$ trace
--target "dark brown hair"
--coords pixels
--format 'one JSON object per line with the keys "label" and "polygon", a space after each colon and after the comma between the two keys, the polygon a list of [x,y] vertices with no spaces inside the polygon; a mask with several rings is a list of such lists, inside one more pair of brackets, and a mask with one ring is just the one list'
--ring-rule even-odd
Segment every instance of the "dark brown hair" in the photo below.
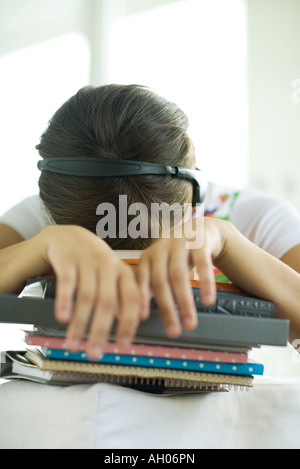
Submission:
{"label": "dark brown hair", "polygon": [[[188,120],[185,114],[174,104],[159,96],[147,88],[139,85],[107,85],[99,87],[87,87],[82,89],[59,108],[50,121],[48,127],[41,137],[40,143],[36,147],[42,158],[75,156],[100,157],[137,160],[169,165],[192,167],[191,143],[187,135]],[[151,203],[183,204],[192,201],[192,184],[187,181],[179,180],[170,176],[155,176],[147,175],[100,178],[71,176],[42,171],[39,180],[40,195],[54,223],[80,225],[94,232],[100,215],[96,215],[96,207],[102,202],[109,202],[118,208],[119,194],[127,194],[128,205],[137,202],[143,202],[149,208]],[[113,249],[143,249],[149,245],[152,240],[146,238],[130,239],[107,238],[106,240]]]}

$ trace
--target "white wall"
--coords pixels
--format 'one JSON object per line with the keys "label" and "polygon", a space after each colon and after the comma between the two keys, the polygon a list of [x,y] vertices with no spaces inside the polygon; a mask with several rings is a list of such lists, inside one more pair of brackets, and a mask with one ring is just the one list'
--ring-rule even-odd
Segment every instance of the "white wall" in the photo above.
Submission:
{"label": "white wall", "polygon": [[90,28],[90,23],[92,16],[92,4],[91,0],[0,0],[0,55],[19,49],[66,34],[76,32],[82,32],[88,35]]}
{"label": "white wall", "polygon": [[249,179],[252,184],[273,195],[286,199],[300,209],[300,0],[248,0],[248,33],[249,55],[248,61],[249,107]]}
{"label": "white wall", "polygon": [[[187,112],[194,130],[192,135],[199,157],[199,166],[206,171],[209,178],[221,183],[225,176],[227,185],[245,181],[245,163],[247,155],[246,114],[246,45],[244,0],[227,0],[228,10],[222,0],[109,0],[0,0],[0,69],[1,81],[0,98],[2,105],[0,109],[0,158],[5,171],[0,172],[0,213],[27,196],[37,191],[38,172],[36,168],[37,153],[34,148],[54,111],[79,88],[87,84],[99,85],[114,80],[121,82],[138,82],[156,88],[158,92],[175,101]],[[110,35],[112,26],[125,15],[143,19],[146,31],[141,31],[136,22],[132,23],[137,30],[130,38],[125,27],[114,45],[114,50],[122,49],[127,41],[122,60],[115,60],[112,71]],[[73,47],[64,45],[64,55],[58,56],[52,46],[64,36],[78,35]],[[80,37],[86,39],[86,47],[90,48],[91,60],[83,59],[83,45]],[[176,18],[165,8],[168,4],[183,12],[182,21],[178,14]],[[190,12],[185,11],[183,7],[185,3],[190,5]],[[217,19],[214,12],[219,10],[221,16]],[[218,34],[224,38],[219,46]],[[231,166],[238,167],[238,171],[231,171]],[[139,42],[144,42],[144,47],[138,48]],[[185,42],[181,40],[180,31],[184,36]],[[145,17],[149,10],[149,21]],[[168,39],[164,38],[167,29]],[[228,118],[227,108],[231,112]]]}
{"label": "white wall", "polygon": [[[300,185],[298,179],[300,164],[300,140],[299,135],[300,113],[300,93],[299,89],[300,71],[300,0],[246,0],[248,9],[248,87],[249,109],[249,170],[248,177],[249,183],[292,202],[300,209]],[[116,18],[170,3],[173,0],[0,0],[0,56],[21,48],[65,34],[79,31],[86,36],[90,43],[92,52],[90,83],[99,84],[106,81],[107,75],[105,64],[107,60],[107,32],[110,23]],[[226,93],[220,77],[219,93]],[[5,155],[0,155],[2,162]]]}
{"label": "white wall", "polygon": [[196,147],[197,166],[204,171],[207,179],[224,185],[239,186],[244,184],[246,180],[247,145],[247,15],[244,0],[185,0],[122,18],[114,24],[110,35],[108,59],[108,82],[127,83],[140,83],[154,89],[160,94],[179,105],[186,113],[190,121],[189,133]]}
{"label": "white wall", "polygon": [[109,79],[108,66],[109,59],[110,37],[111,29],[117,21],[125,17],[150,10],[167,5],[186,1],[184,0],[97,0],[86,0],[89,4],[90,16],[91,20],[88,35],[91,44],[92,56],[90,78],[91,85],[96,86],[107,83]]}
{"label": "white wall", "polygon": [[37,183],[39,175],[36,165],[39,156],[35,147],[51,116],[61,104],[81,87],[89,83],[90,75],[90,51],[89,42],[86,36],[89,30],[90,18],[89,1],[81,0],[0,0],[0,153],[1,170],[0,175],[0,214],[24,198],[38,191]]}

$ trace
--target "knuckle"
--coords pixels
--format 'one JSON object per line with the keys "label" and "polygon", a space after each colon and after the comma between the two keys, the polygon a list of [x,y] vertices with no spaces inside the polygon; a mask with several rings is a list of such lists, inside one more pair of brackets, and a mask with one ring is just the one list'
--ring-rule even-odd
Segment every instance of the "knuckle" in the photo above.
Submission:
{"label": "knuckle", "polygon": [[102,313],[98,310],[95,314],[93,319],[92,326],[90,330],[90,340],[94,341],[105,341],[112,327],[115,316],[112,314],[103,314],[103,311]]}
{"label": "knuckle", "polygon": [[58,282],[63,285],[68,285],[73,283],[75,279],[75,276],[73,270],[69,269],[61,273],[58,272],[57,274]]}
{"label": "knuckle", "polygon": [[74,318],[73,318],[71,326],[73,334],[77,335],[82,334],[83,334],[86,328],[87,322],[87,318],[82,315],[75,314]]}
{"label": "knuckle", "polygon": [[202,273],[206,271],[208,272],[211,269],[212,265],[209,258],[205,255],[201,255],[201,254],[196,257],[195,262],[198,270],[201,270]]}
{"label": "knuckle", "polygon": [[88,289],[83,289],[85,290],[81,290],[78,294],[77,301],[81,303],[88,304],[92,303],[94,300],[94,296],[93,291]]}
{"label": "knuckle", "polygon": [[159,290],[163,289],[166,285],[166,281],[164,277],[160,275],[154,275],[154,277],[152,279],[152,286],[154,290]]}
{"label": "knuckle", "polygon": [[138,322],[138,315],[128,314],[126,315],[121,315],[121,317],[119,323],[119,330],[123,333],[131,333],[135,328]]}
{"label": "knuckle", "polygon": [[135,276],[137,280],[141,282],[146,281],[148,277],[147,272],[147,270],[138,266],[138,267],[135,272]]}
{"label": "knuckle", "polygon": [[127,290],[124,299],[126,302],[127,303],[135,305],[135,304],[139,304],[141,300],[141,296],[138,290],[136,289],[130,289],[132,290]]}
{"label": "knuckle", "polygon": [[94,324],[90,332],[90,340],[93,341],[105,340],[109,332],[109,327],[103,323],[101,322],[96,322],[98,323]]}
{"label": "knuckle", "polygon": [[174,282],[182,282],[186,279],[186,275],[184,269],[180,266],[173,266],[171,270],[170,268],[170,279]]}
{"label": "knuckle", "polygon": [[105,251],[107,250],[103,251],[102,251],[98,254],[96,259],[98,263],[103,265],[111,270],[114,268],[117,263],[118,263],[119,259],[109,251]]}
{"label": "knuckle", "polygon": [[177,307],[172,300],[168,301],[167,299],[163,298],[160,299],[157,299],[157,302],[158,308],[162,317],[166,319],[171,317],[175,315],[176,313]]}
{"label": "knuckle", "polygon": [[116,302],[113,296],[101,296],[99,299],[99,306],[106,311],[110,311],[114,310],[116,306]]}

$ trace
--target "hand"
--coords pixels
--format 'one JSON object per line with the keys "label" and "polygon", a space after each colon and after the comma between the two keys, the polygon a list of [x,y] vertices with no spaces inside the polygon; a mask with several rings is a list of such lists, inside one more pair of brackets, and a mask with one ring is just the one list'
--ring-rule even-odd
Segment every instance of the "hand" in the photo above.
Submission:
{"label": "hand", "polygon": [[[136,276],[141,288],[144,305],[149,305],[150,298],[154,296],[160,312],[167,334],[171,337],[177,337],[181,332],[181,321],[184,328],[188,330],[194,329],[197,324],[197,315],[192,292],[189,282],[190,271],[196,266],[201,282],[201,297],[204,304],[210,305],[214,303],[216,298],[216,290],[213,269],[213,261],[223,254],[226,246],[224,232],[227,223],[221,220],[209,218],[193,219],[182,226],[182,236],[175,238],[175,228],[168,239],[159,239],[143,252],[136,272]],[[143,319],[149,315],[149,306],[142,308]],[[186,248],[193,245],[197,247]]]}
{"label": "hand", "polygon": [[[91,323],[88,341],[88,353],[91,358],[100,358],[109,335],[114,319],[118,317],[117,340],[121,346],[126,346],[131,342],[139,322],[141,299],[139,288],[132,269],[116,256],[106,243],[88,230],[77,226],[61,226],[55,225],[45,229],[44,239],[46,239],[44,253],[44,261],[51,266],[57,276],[57,286],[55,306],[55,314],[58,321],[65,322],[70,322],[67,333],[67,348],[74,351],[78,350],[80,342],[86,332],[89,322]],[[76,300],[74,306],[74,297],[76,293]]]}

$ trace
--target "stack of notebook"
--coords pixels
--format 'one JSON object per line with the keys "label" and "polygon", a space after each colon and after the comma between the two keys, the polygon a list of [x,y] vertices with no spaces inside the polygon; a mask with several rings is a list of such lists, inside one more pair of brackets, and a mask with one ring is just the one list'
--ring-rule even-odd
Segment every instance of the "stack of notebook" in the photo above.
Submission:
{"label": "stack of notebook", "polygon": [[198,327],[193,331],[184,331],[178,339],[171,339],[166,336],[155,301],[151,302],[151,314],[148,320],[140,324],[133,345],[122,349],[117,346],[113,329],[102,359],[91,361],[86,351],[86,340],[83,340],[79,351],[75,353],[67,350],[65,344],[66,326],[56,322],[53,312],[56,280],[54,276],[50,276],[29,280],[20,298],[9,295],[0,295],[0,321],[34,325],[33,330],[25,332],[25,340],[29,349],[25,351],[6,352],[6,359],[2,366],[1,377],[8,378],[18,377],[46,383],[63,385],[75,383],[107,382],[136,388],[144,391],[163,393],[222,391],[237,387],[248,388],[252,386],[253,376],[263,374],[263,365],[249,360],[249,351],[254,347],[265,345],[287,345],[289,321],[274,318],[274,305],[270,302],[238,292],[231,284],[217,284],[217,302],[211,307],[202,305],[198,281],[191,281],[198,317]]}

